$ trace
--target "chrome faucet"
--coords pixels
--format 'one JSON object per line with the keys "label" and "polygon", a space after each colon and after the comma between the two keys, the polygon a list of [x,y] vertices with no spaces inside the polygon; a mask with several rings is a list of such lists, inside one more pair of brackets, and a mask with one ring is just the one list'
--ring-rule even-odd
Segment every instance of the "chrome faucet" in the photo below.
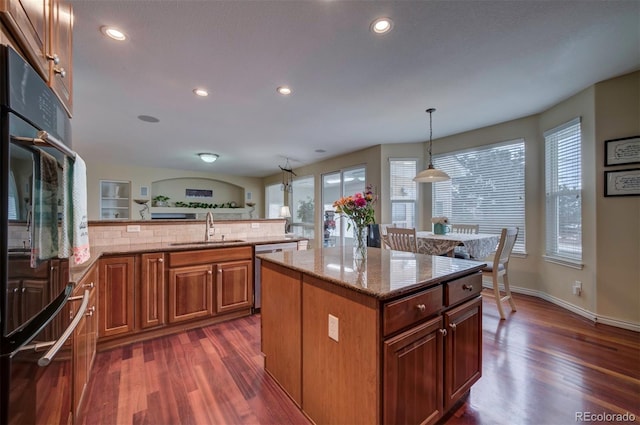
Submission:
{"label": "chrome faucet", "polygon": [[205,220],[205,241],[207,242],[211,240],[215,232],[213,215],[211,211],[208,211]]}

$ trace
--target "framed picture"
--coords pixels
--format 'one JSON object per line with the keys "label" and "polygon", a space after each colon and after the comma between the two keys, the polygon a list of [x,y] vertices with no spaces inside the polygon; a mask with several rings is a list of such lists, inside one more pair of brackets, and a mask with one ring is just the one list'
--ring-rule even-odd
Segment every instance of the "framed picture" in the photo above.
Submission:
{"label": "framed picture", "polygon": [[640,168],[612,171],[605,172],[605,196],[640,196]]}
{"label": "framed picture", "polygon": [[615,139],[605,141],[605,166],[609,166],[625,164],[633,164],[640,163],[640,136],[634,136],[625,138]]}

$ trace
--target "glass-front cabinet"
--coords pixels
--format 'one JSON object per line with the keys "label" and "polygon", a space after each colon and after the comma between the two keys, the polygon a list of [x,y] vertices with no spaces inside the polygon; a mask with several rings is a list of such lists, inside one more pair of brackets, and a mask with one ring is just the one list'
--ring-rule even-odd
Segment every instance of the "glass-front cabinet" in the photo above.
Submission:
{"label": "glass-front cabinet", "polygon": [[102,220],[117,219],[130,219],[131,181],[126,181],[100,180],[100,216]]}

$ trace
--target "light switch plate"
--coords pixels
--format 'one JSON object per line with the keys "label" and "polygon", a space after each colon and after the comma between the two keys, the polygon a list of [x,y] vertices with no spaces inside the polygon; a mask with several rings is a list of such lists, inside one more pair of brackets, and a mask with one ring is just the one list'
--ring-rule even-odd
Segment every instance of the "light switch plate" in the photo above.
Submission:
{"label": "light switch plate", "polygon": [[339,341],[339,319],[333,315],[329,314],[328,317],[328,335],[329,337],[337,342]]}
{"label": "light switch plate", "polygon": [[252,223],[251,224],[251,228],[254,229],[258,229],[260,227],[260,223],[254,223],[256,222]]}
{"label": "light switch plate", "polygon": [[140,225],[127,225],[127,231],[128,233],[135,232],[140,232]]}

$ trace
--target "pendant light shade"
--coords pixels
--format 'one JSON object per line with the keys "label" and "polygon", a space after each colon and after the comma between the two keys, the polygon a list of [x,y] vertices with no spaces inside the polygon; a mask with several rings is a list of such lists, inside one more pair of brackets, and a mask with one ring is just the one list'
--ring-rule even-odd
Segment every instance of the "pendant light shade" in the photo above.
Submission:
{"label": "pendant light shade", "polygon": [[434,168],[432,161],[432,114],[437,109],[433,108],[430,108],[425,111],[429,113],[430,131],[428,150],[428,159],[429,161],[427,169],[419,172],[413,180],[420,183],[429,183],[445,181],[450,180],[450,176],[443,171]]}

